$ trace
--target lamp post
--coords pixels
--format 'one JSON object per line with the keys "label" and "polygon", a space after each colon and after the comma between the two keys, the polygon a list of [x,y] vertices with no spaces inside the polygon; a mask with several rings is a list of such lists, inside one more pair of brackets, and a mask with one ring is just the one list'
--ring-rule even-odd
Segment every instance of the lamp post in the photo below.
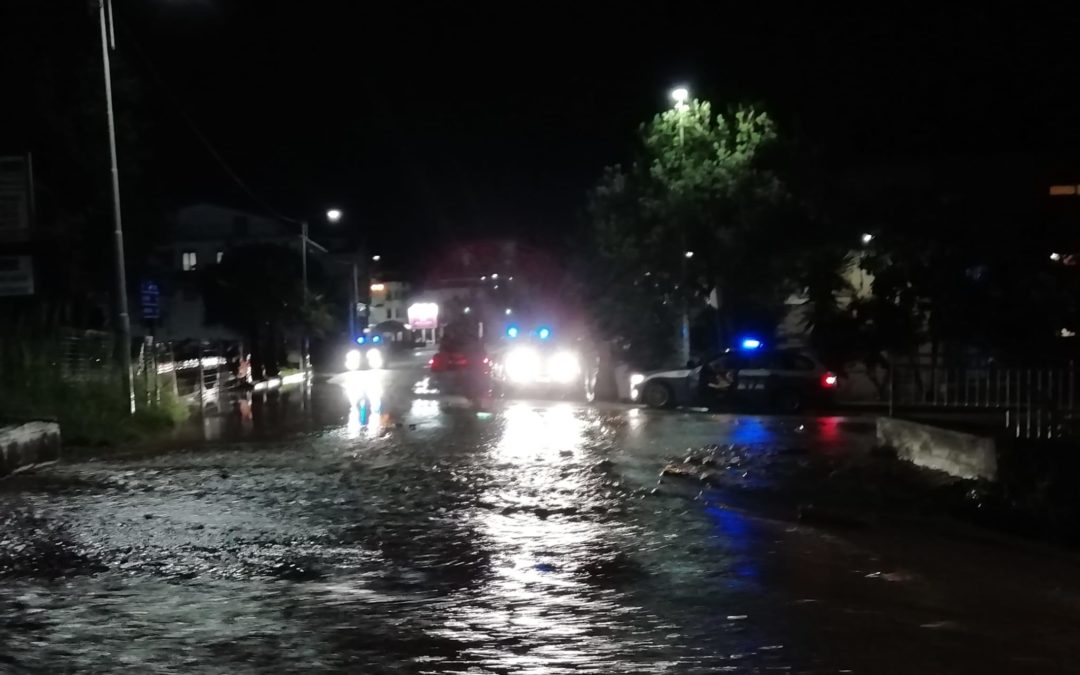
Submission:
{"label": "lamp post", "polygon": [[[683,365],[690,360],[690,327],[688,299],[686,295],[687,289],[687,263],[694,253],[687,251],[685,222],[680,222],[680,236],[681,250],[685,252],[680,258],[682,292],[681,297],[681,309],[679,345],[679,353],[680,361]],[[671,98],[674,102],[674,109],[679,113],[678,126],[678,144],[679,152],[683,153],[685,113],[689,110],[689,93],[687,88],[681,86],[673,89],[670,93]]]}
{"label": "lamp post", "polygon": [[[309,311],[309,300],[308,249],[309,245],[324,253],[329,252],[326,248],[311,240],[309,236],[309,224],[306,219],[300,222],[301,230],[302,285],[303,289],[303,307],[305,314]],[[308,369],[309,355],[309,337],[307,333],[306,322],[307,317],[305,315],[305,322],[300,355],[302,369],[305,373]],[[326,211],[325,216],[328,222],[333,223],[339,222],[343,216],[343,212],[335,207]]]}
{"label": "lamp post", "polygon": [[102,58],[106,104],[113,210],[116,283],[117,293],[117,313],[123,383],[129,403],[129,412],[133,414],[135,410],[135,398],[131,359],[131,330],[128,306],[123,232],[119,186],[114,112],[112,95],[110,49],[115,49],[112,33],[112,8],[108,0],[97,0],[102,46]]}

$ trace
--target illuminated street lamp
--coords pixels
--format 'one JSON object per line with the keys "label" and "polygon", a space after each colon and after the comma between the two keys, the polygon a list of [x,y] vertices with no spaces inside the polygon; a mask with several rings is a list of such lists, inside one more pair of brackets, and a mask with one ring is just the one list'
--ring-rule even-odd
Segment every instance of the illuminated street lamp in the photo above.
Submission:
{"label": "illuminated street lamp", "polygon": [[331,208],[326,211],[326,217],[328,221],[333,224],[338,223],[341,219],[343,215],[341,210],[336,208]]}
{"label": "illuminated street lamp", "polygon": [[694,252],[692,251],[686,251],[684,255],[685,258],[688,259],[692,258],[694,256]]}
{"label": "illuminated street lamp", "polygon": [[687,88],[683,86],[675,88],[670,92],[671,99],[675,102],[675,108],[678,110],[684,110],[687,106],[687,102],[689,99],[689,92]]}
{"label": "illuminated street lamp", "polygon": [[861,235],[861,240],[864,245],[868,245],[874,240],[874,235],[869,233],[865,233]]}
{"label": "illuminated street lamp", "polygon": [[377,262],[381,261],[381,255],[373,255],[371,259],[372,259],[373,262]]}

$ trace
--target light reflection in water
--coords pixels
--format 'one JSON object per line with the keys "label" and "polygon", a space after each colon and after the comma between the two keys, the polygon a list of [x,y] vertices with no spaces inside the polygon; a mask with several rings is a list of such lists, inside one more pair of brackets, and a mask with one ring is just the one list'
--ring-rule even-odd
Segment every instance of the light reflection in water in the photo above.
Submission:
{"label": "light reflection in water", "polygon": [[738,444],[756,444],[765,443],[774,440],[774,433],[766,427],[761,418],[749,416],[741,416],[736,419],[734,425],[731,430],[730,437],[731,441]]}
{"label": "light reflection in water", "polygon": [[378,437],[383,427],[383,371],[356,371],[347,373],[341,385],[344,390],[349,407],[346,429],[346,438],[357,439],[363,434],[370,438]]}
{"label": "light reflection in water", "polygon": [[492,578],[482,587],[478,601],[458,605],[440,632],[447,637],[462,638],[455,625],[490,634],[512,634],[545,647],[519,653],[488,654],[503,668],[516,672],[553,672],[553,664],[592,664],[608,643],[592,638],[596,622],[616,621],[614,604],[592,597],[596,590],[576,573],[588,555],[609,534],[595,518],[575,517],[598,499],[588,483],[589,472],[582,469],[587,425],[570,405],[536,407],[523,402],[508,406],[500,416],[503,424],[501,436],[492,447],[491,458],[496,476],[483,500],[498,507],[470,512],[488,550],[501,552],[492,562]]}

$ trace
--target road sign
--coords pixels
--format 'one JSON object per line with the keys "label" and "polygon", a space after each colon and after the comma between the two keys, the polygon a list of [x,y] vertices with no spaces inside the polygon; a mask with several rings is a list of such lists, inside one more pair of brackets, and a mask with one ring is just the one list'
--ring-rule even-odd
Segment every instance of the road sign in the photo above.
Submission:
{"label": "road sign", "polygon": [[142,282],[140,286],[140,295],[142,315],[144,320],[155,320],[160,318],[160,290],[156,282],[146,280]]}

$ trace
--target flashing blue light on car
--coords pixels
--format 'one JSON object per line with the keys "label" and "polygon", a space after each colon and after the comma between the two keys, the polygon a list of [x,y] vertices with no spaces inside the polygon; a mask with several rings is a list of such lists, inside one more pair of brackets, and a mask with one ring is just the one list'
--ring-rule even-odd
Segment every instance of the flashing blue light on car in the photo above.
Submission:
{"label": "flashing blue light on car", "polygon": [[539,339],[544,340],[548,339],[551,335],[551,330],[546,327],[542,327],[537,330],[537,335]]}
{"label": "flashing blue light on car", "polygon": [[382,337],[380,335],[376,335],[372,337],[372,342],[375,343],[379,343],[382,341]]}
{"label": "flashing blue light on car", "polygon": [[745,350],[756,350],[762,347],[763,343],[759,340],[754,338],[746,338],[741,341],[741,348]]}
{"label": "flashing blue light on car", "polygon": [[355,339],[357,344],[361,345],[365,344],[367,339],[366,336],[360,336]]}
{"label": "flashing blue light on car", "polygon": [[507,337],[512,339],[518,337],[520,331],[517,325],[511,325],[507,327],[506,332]]}

